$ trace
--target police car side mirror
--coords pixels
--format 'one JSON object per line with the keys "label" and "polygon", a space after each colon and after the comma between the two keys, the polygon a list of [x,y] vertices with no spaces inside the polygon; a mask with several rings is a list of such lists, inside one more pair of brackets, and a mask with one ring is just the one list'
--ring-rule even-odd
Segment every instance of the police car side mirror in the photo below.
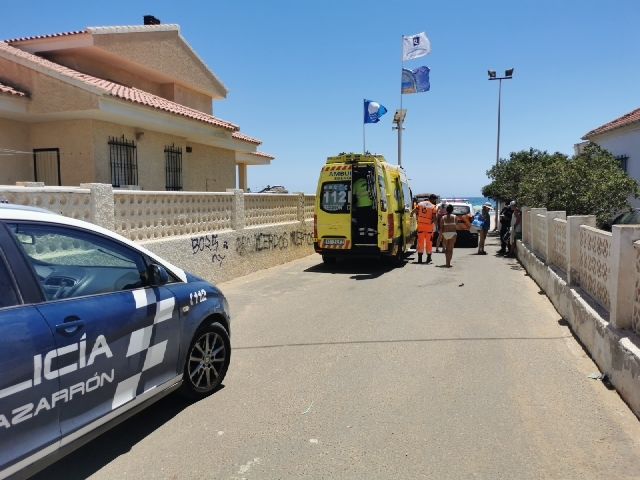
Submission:
{"label": "police car side mirror", "polygon": [[147,278],[150,286],[160,286],[165,284],[168,282],[169,278],[168,274],[164,267],[160,265],[154,263],[147,266]]}

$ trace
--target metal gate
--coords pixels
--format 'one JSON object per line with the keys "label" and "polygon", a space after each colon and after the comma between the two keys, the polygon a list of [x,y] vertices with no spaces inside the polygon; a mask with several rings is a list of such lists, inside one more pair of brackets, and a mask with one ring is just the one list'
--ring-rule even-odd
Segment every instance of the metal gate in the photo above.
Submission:
{"label": "metal gate", "polygon": [[46,149],[33,149],[34,170],[35,180],[37,182],[44,182],[46,185],[61,186],[60,161],[60,153],[58,148],[50,148]]}

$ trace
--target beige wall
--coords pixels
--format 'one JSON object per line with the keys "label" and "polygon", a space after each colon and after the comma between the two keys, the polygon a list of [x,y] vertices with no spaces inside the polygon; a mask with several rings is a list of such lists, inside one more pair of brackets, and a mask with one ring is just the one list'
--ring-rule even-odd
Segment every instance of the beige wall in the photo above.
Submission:
{"label": "beige wall", "polygon": [[[17,154],[12,156],[4,155],[0,155],[0,184],[5,185],[13,185],[18,181],[34,181],[33,164],[33,157],[29,154]],[[27,152],[31,151],[29,139],[29,126],[28,124],[0,118],[0,148],[3,148]]]}
{"label": "beige wall", "polygon": [[[96,167],[96,177],[94,181],[98,183],[102,183],[111,184],[110,156],[109,137],[115,137],[120,138],[124,135],[125,140],[136,140],[134,128],[101,121],[93,121],[92,138],[94,146],[94,159]],[[140,159],[140,155],[138,151],[138,159]]]}
{"label": "beige wall", "polygon": [[91,133],[92,125],[92,120],[71,120],[31,124],[31,148],[60,148],[60,173],[62,185],[77,186],[81,183],[95,182],[95,166],[93,158],[93,145]]}
{"label": "beige wall", "polygon": [[29,104],[29,113],[38,113],[63,112],[69,111],[95,109],[99,105],[97,96],[69,84],[4,59],[0,58],[0,78],[19,89],[28,93],[30,97]]}
{"label": "beige wall", "polygon": [[172,98],[166,97],[178,103],[208,114],[212,114],[212,100],[210,96],[204,95],[177,84],[173,84],[173,94]]}
{"label": "beige wall", "polygon": [[192,148],[192,153],[183,155],[183,167],[184,173],[183,178],[185,190],[194,191],[226,191],[227,188],[236,188],[236,174],[235,151],[220,149],[199,144],[189,144]]}
{"label": "beige wall", "polygon": [[[138,184],[143,190],[162,191],[166,188],[164,146],[173,145],[182,149],[183,167],[183,190],[188,191],[224,191],[237,185],[237,171],[234,151],[187,142],[184,138],[146,130],[142,136],[136,140],[136,128],[95,120],[74,120],[28,124],[0,118],[0,147],[30,152],[33,148],[58,148],[60,152],[61,185],[72,186],[93,182],[111,184],[109,136],[136,141],[138,166]],[[0,184],[13,185],[17,181],[34,181],[33,160],[31,154],[13,157],[1,156]],[[191,146],[192,152],[186,153],[186,146]]]}
{"label": "beige wall", "polygon": [[[0,119],[0,147],[30,152],[34,149],[49,148],[58,148],[60,152],[60,172],[62,185],[78,185],[85,182],[92,182],[95,176],[95,170],[93,162],[93,151],[91,139],[91,120],[82,120],[51,122],[32,124],[19,122],[12,120]],[[3,165],[0,169],[0,184],[13,185],[18,181],[34,181],[33,158],[31,154],[15,156],[0,156],[0,161]]]}
{"label": "beige wall", "polygon": [[82,50],[69,52],[65,51],[59,52],[49,55],[50,60],[76,70],[101,78],[125,85],[134,87],[208,114],[212,114],[212,101],[211,97],[175,83],[164,83],[152,80],[154,74],[139,68],[120,68],[121,62],[114,58],[93,56],[88,55]]}
{"label": "beige wall", "polygon": [[[138,164],[138,184],[145,191],[164,191],[166,187],[164,147],[172,144],[182,148],[183,190],[188,191],[224,191],[228,188],[235,188],[236,182],[235,152],[187,142],[184,138],[145,130],[143,135],[136,141]],[[124,134],[126,140],[135,140],[135,129],[105,122],[93,121],[93,141],[95,145],[96,183],[111,183],[111,179],[108,136],[120,137]],[[186,145],[192,146],[192,153],[186,153]]]}
{"label": "beige wall", "polygon": [[136,72],[122,68],[117,64],[115,59],[110,59],[106,60],[101,58],[87,55],[81,51],[62,51],[47,55],[52,61],[68,67],[75,70],[128,86],[132,86],[160,96],[164,97],[163,92],[162,85]]}
{"label": "beige wall", "polygon": [[222,98],[226,96],[222,88],[217,87],[209,71],[182,41],[177,31],[166,31],[168,32],[140,33],[97,34],[93,36],[94,45],[121,58],[157,71],[184,84],[191,85],[195,88],[204,92],[209,92],[214,98]]}
{"label": "beige wall", "polygon": [[[138,153],[139,185],[145,190],[165,190],[166,186],[165,158],[164,153],[165,146],[175,145],[177,147],[181,147],[184,159],[185,145],[182,138],[154,132],[145,131],[144,136],[138,141]],[[184,169],[184,160],[183,161],[183,171]]]}

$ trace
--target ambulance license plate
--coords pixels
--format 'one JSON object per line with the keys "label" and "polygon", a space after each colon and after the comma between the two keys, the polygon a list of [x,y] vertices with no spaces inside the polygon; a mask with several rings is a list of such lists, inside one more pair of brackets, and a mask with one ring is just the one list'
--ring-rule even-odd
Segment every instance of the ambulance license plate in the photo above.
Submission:
{"label": "ambulance license plate", "polygon": [[324,246],[327,247],[344,247],[345,243],[345,239],[343,238],[326,238],[328,239],[324,239]]}

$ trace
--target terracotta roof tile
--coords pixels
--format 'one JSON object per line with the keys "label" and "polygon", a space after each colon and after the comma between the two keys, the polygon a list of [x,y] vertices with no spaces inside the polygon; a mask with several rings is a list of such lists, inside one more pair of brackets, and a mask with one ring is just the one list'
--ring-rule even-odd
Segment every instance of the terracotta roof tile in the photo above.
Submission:
{"label": "terracotta roof tile", "polygon": [[240,130],[237,125],[217,118],[213,116],[179,104],[134,87],[128,87],[106,80],[82,73],[11,46],[0,41],[0,51],[6,51],[14,56],[26,60],[33,65],[43,68],[49,72],[57,74],[69,79],[78,81],[87,86],[92,87],[103,93],[128,101],[196,120],[232,131]]}
{"label": "terracotta roof tile", "polygon": [[7,94],[21,97],[25,97],[26,93],[9,86],[4,84],[0,83],[0,94]]}
{"label": "terracotta roof tile", "polygon": [[136,25],[114,26],[87,27],[87,32],[94,34],[130,33],[162,32],[171,31],[180,31],[180,28],[178,24],[172,24],[162,23],[164,24],[152,25]]}
{"label": "terracotta roof tile", "polygon": [[252,152],[251,155],[252,155],[263,158],[272,159],[272,160],[276,158],[275,157],[265,153],[261,152]]}
{"label": "terracotta roof tile", "polygon": [[590,137],[629,125],[633,123],[640,122],[640,108],[626,114],[591,131],[586,134],[582,137],[583,140],[587,140]]}
{"label": "terracotta roof tile", "polygon": [[231,136],[234,138],[239,140],[244,141],[258,145],[262,143],[261,141],[257,139],[243,134],[238,131]]}
{"label": "terracotta roof tile", "polygon": [[10,39],[4,41],[9,44],[33,40],[47,39],[61,37],[90,33],[92,34],[117,33],[131,33],[155,31],[179,31],[179,26],[176,24],[162,24],[158,25],[145,25],[115,26],[88,27],[84,30],[79,30],[66,32],[62,32],[50,34],[37,35]]}
{"label": "terracotta roof tile", "polygon": [[63,32],[51,34],[39,35],[9,39],[3,41],[10,44],[19,42],[32,40],[52,38],[82,34],[87,33],[86,29],[81,31],[77,31]]}

